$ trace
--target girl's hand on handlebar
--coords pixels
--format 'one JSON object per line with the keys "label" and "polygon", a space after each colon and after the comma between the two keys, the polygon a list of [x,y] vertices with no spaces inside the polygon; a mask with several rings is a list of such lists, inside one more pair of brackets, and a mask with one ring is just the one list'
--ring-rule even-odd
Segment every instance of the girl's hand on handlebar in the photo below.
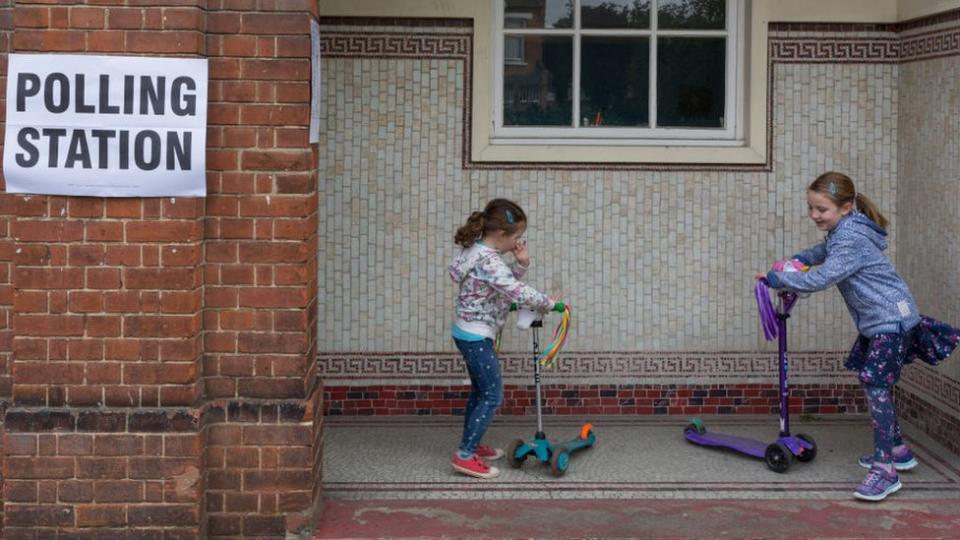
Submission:
{"label": "girl's hand on handlebar", "polygon": [[767,274],[762,272],[756,274],[755,279],[759,280],[761,279],[765,279]]}

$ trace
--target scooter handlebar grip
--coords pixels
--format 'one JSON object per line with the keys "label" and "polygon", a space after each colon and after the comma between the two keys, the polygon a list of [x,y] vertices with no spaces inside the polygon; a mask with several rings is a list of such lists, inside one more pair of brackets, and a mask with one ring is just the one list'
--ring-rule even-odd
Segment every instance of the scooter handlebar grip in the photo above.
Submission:
{"label": "scooter handlebar grip", "polygon": [[552,309],[554,311],[561,313],[565,310],[567,306],[562,302],[559,302],[555,303]]}

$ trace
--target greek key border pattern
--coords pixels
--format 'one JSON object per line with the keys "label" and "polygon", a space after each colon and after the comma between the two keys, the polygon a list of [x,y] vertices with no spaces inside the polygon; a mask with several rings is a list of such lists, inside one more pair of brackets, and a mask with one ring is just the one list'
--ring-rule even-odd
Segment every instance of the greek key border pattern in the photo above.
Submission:
{"label": "greek key border pattern", "polygon": [[896,38],[844,38],[822,37],[800,38],[792,37],[788,38],[770,37],[770,59],[775,62],[790,63],[897,63],[901,56],[900,40]]}
{"label": "greek key border pattern", "polygon": [[[543,369],[551,380],[559,380],[584,382],[592,379],[635,378],[652,381],[669,380],[683,380],[700,377],[719,380],[775,377],[777,373],[776,353],[743,352],[639,352],[600,351],[596,352],[571,352],[562,354],[555,366]],[[334,385],[339,380],[364,379],[391,380],[408,383],[412,380],[451,379],[467,377],[460,354],[443,352],[433,353],[344,353],[330,352],[318,354],[319,367],[318,375]],[[818,378],[832,378],[850,375],[842,366],[844,352],[808,352],[789,354],[791,376],[814,376]],[[528,354],[516,353],[500,353],[503,377],[529,378],[534,374],[533,363]]]}
{"label": "greek key border pattern", "polygon": [[[699,382],[723,383],[768,380],[777,376],[776,352],[639,352],[600,351],[596,352],[571,352],[562,354],[555,366],[542,370],[552,384],[591,384],[599,382],[626,381],[655,384]],[[318,354],[318,376],[328,385],[367,383],[372,384],[447,384],[467,377],[460,354],[450,352],[420,353],[376,353],[328,352]],[[918,362],[904,369],[901,382],[933,400],[940,409],[960,415],[960,382]],[[789,372],[792,379],[841,382],[857,384],[853,374],[842,366],[847,351],[792,352],[789,356]],[[499,355],[504,379],[515,381],[531,381],[534,373],[533,363],[528,354],[507,352]]]}
{"label": "greek key border pattern", "polygon": [[960,55],[960,26],[913,36],[893,37],[847,38],[839,36],[795,37],[770,36],[770,58],[772,62],[789,63],[890,63],[911,62],[950,56]]}
{"label": "greek key border pattern", "polygon": [[328,57],[350,57],[402,58],[457,59],[468,59],[470,55],[472,35],[458,33],[406,33],[380,32],[366,33],[329,31],[321,33],[320,42],[321,54]]}
{"label": "greek key border pattern", "polygon": [[913,388],[915,394],[930,400],[939,408],[960,417],[960,381],[947,376],[922,363],[916,363],[903,370],[901,381],[904,385]]}

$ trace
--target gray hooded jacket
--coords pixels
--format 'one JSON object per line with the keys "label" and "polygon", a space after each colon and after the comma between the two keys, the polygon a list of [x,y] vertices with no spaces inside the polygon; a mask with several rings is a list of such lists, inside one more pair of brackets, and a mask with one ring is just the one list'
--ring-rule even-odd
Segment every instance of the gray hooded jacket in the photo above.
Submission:
{"label": "gray hooded jacket", "polygon": [[816,292],[836,284],[860,333],[868,338],[880,333],[896,333],[909,330],[919,323],[920,317],[915,301],[903,279],[897,274],[892,264],[883,252],[888,246],[886,239],[887,233],[862,213],[854,212],[843,218],[827,236],[826,241],[796,254],[794,258],[814,267],[809,272],[768,272],[767,279],[771,287],[798,292]]}

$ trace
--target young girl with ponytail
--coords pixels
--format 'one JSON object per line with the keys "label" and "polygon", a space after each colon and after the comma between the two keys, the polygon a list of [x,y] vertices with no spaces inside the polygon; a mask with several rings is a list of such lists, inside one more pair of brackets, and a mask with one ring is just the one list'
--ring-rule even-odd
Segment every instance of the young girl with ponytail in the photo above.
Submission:
{"label": "young girl with ponytail", "polygon": [[888,221],[868,197],[857,191],[852,180],[842,173],[829,172],[818,177],[807,189],[808,214],[820,230],[826,232],[825,241],[797,254],[793,258],[813,267],[809,272],[770,272],[756,276],[766,279],[770,286],[796,292],[815,292],[836,284],[858,329],[859,334],[845,363],[845,367],[858,372],[873,421],[874,452],[859,458],[859,464],[870,471],[854,493],[855,498],[877,502],[902,488],[897,471],[913,469],[918,462],[902,438],[893,403],[893,387],[899,380],[902,367],[917,358],[934,366],[950,355],[960,341],[960,330],[920,314],[908,287],[885,254]]}
{"label": "young girl with ponytail", "polygon": [[[530,265],[526,244],[521,239],[527,227],[527,216],[516,203],[505,199],[493,199],[481,211],[472,213],[465,224],[456,231],[455,242],[462,247],[449,267],[450,277],[459,287],[452,333],[454,342],[462,354],[470,377],[472,389],[466,405],[464,427],[460,445],[452,457],[451,466],[460,473],[480,478],[495,478],[500,471],[487,462],[503,457],[503,450],[479,444],[503,399],[501,372],[494,345],[494,339],[503,325],[511,303],[545,312],[556,307],[559,295],[548,296],[519,281]],[[514,255],[510,265],[501,256],[507,253]]]}

